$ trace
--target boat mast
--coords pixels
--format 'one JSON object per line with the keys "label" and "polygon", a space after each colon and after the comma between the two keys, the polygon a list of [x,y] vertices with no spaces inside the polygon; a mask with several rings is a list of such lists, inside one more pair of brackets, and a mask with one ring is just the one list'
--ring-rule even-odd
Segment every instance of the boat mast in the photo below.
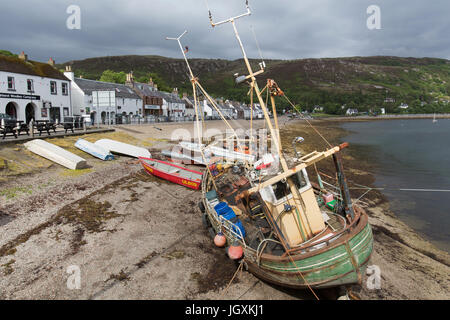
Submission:
{"label": "boat mast", "polygon": [[[248,70],[249,74],[246,78],[251,80],[251,86],[255,91],[264,114],[264,116],[270,130],[272,139],[279,155],[280,162],[284,172],[287,173],[289,170],[287,163],[282,154],[282,148],[279,136],[279,134],[275,131],[269,116],[267,108],[256,80],[256,76],[264,72],[264,64],[260,64],[260,70],[255,73],[252,69],[235,23],[236,20],[251,15],[251,11],[247,0],[246,1],[246,12],[240,15],[215,23],[212,17],[211,11],[209,11],[209,17],[211,25],[213,28],[222,24],[231,23],[237,40],[241,49],[246,66]],[[309,222],[306,216],[306,206],[301,196],[299,191],[290,177],[287,177],[287,181],[294,199],[300,203],[300,207],[294,204],[295,209],[301,209],[303,210],[298,210],[300,218],[298,222],[298,227],[304,241],[305,241],[313,236]]]}

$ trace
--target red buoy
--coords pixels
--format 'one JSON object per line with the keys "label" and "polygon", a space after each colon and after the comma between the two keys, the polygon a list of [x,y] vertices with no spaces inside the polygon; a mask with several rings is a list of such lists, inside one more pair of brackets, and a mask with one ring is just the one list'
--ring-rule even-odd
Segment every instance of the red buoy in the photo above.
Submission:
{"label": "red buoy", "polygon": [[214,241],[215,245],[218,247],[224,247],[226,243],[226,238],[222,232],[220,232],[215,236]]}
{"label": "red buoy", "polygon": [[243,255],[243,250],[242,246],[240,246],[238,241],[235,241],[232,246],[231,245],[228,249],[228,255],[230,259],[235,260],[241,259]]}

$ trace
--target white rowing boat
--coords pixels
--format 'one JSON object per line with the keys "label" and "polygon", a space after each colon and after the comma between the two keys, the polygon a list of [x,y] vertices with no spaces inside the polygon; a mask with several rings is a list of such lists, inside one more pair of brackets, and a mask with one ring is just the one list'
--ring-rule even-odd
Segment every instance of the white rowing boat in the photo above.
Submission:
{"label": "white rowing boat", "polygon": [[206,146],[200,144],[182,141],[178,144],[183,148],[192,151],[197,152],[201,152],[202,148],[206,158],[213,154],[216,156],[225,158],[232,161],[238,160],[251,162],[252,164],[255,160],[255,156],[247,154],[240,152],[229,150],[222,148],[214,146],[210,146],[204,147]]}
{"label": "white rowing boat", "polygon": [[114,156],[107,150],[100,146],[90,142],[83,139],[80,139],[75,143],[75,147],[95,157],[105,161],[114,159]]}
{"label": "white rowing boat", "polygon": [[24,144],[27,149],[32,152],[38,155],[61,165],[67,168],[74,170],[86,168],[87,164],[86,160],[60,147],[40,139],[35,139]]}
{"label": "white rowing boat", "polygon": [[207,165],[207,162],[209,162],[209,158],[206,158],[206,164],[205,162],[201,156],[190,156],[190,155],[179,152],[167,150],[163,150],[162,152],[161,150],[161,154],[167,157],[169,157],[174,161],[180,161],[183,163],[190,163],[203,165]]}
{"label": "white rowing boat", "polygon": [[102,139],[95,142],[95,145],[99,146],[106,150],[110,152],[119,154],[126,155],[138,158],[140,157],[151,158],[151,154],[147,149],[109,139]]}

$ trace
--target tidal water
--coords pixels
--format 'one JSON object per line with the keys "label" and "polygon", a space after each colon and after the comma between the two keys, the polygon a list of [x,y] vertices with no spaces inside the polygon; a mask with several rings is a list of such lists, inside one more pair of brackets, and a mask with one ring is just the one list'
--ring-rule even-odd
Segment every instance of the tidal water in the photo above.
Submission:
{"label": "tidal water", "polygon": [[[381,120],[366,122],[347,122],[342,124],[343,128],[352,132],[342,140],[348,141],[361,157],[370,161],[373,165],[372,173],[376,179],[374,184],[378,188],[386,188],[382,192],[390,202],[391,209],[398,217],[441,249],[450,252],[450,119],[440,119],[434,124],[431,119],[415,119],[411,120]],[[423,189],[417,191],[399,189]]]}

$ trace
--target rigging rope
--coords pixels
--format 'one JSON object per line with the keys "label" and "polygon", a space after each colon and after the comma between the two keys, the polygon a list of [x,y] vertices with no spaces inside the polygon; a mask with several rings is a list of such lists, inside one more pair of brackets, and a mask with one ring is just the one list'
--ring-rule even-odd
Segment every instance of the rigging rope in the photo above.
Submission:
{"label": "rigging rope", "polygon": [[291,102],[287,96],[283,94],[283,95],[288,102],[299,114],[310,126],[310,127],[314,129],[319,136],[327,143],[329,147],[333,147],[332,146],[324,136],[312,125],[308,119],[304,117],[295,105]]}

